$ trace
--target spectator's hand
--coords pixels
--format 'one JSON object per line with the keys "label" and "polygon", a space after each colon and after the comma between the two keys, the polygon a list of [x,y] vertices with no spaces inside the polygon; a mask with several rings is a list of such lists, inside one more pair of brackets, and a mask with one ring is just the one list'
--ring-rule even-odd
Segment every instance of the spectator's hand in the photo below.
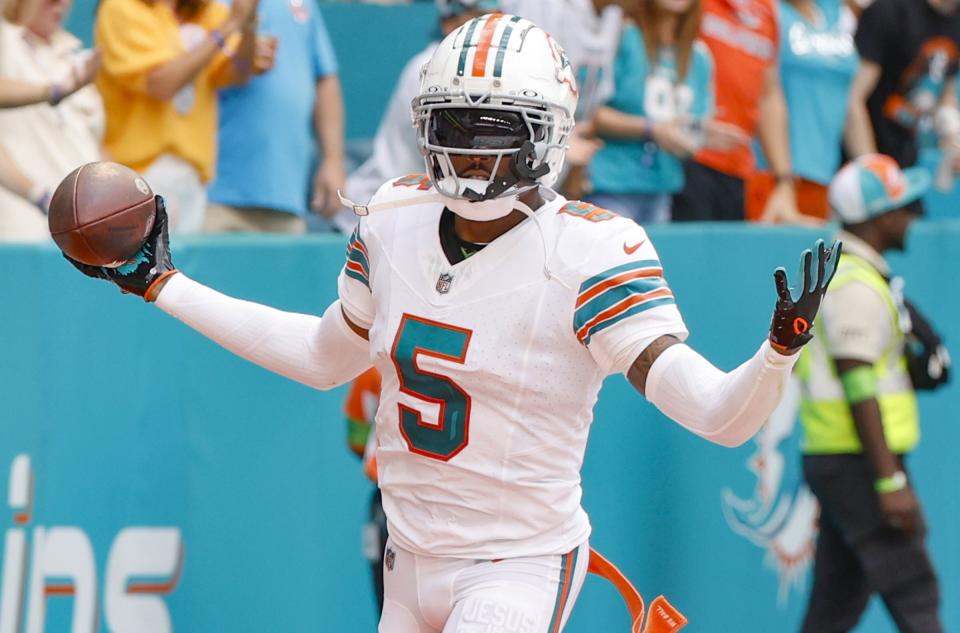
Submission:
{"label": "spectator's hand", "polygon": [[793,209],[780,207],[768,207],[760,217],[759,222],[763,224],[777,224],[817,228],[822,227],[827,220],[801,214],[794,204]]}
{"label": "spectator's hand", "polygon": [[653,124],[652,133],[653,139],[661,149],[679,158],[684,159],[692,155],[698,149],[696,141],[677,121],[661,121]]}
{"label": "spectator's hand", "polygon": [[115,268],[99,267],[83,264],[64,254],[65,258],[82,273],[89,277],[106,280],[114,283],[125,293],[135,294],[142,297],[149,302],[155,301],[163,285],[163,281],[177,272],[173,264],[169,248],[168,219],[162,196],[156,196],[156,218],[153,229],[140,249],[127,263]]}
{"label": "spectator's hand", "polygon": [[93,48],[82,52],[75,60],[74,65],[74,71],[77,78],[78,88],[88,85],[94,80],[100,69],[102,61],[102,54],[99,49]]}
{"label": "spectator's hand", "polygon": [[769,340],[774,349],[783,355],[792,355],[812,338],[811,331],[823,297],[835,273],[842,246],[841,241],[835,241],[830,249],[826,248],[823,240],[817,240],[815,247],[816,251],[816,268],[814,268],[814,253],[809,249],[805,250],[801,257],[800,277],[803,285],[798,292],[789,287],[786,272],[782,267],[776,269],[774,273],[775,284],[778,297],[770,328]]}
{"label": "spectator's hand", "polygon": [[70,72],[55,83],[51,99],[54,105],[92,82],[99,71],[101,63],[101,52],[96,48],[82,51],[74,57]]}
{"label": "spectator's hand", "polygon": [[796,201],[796,191],[792,182],[784,181],[777,184],[772,192],[760,217],[760,223],[777,224],[788,224],[812,227],[817,227],[823,224],[821,220],[801,214]]}
{"label": "spectator's hand", "polygon": [[276,55],[278,41],[276,37],[268,35],[258,34],[256,38],[253,68],[254,74],[259,75],[269,72],[274,66]]}
{"label": "spectator's hand", "polygon": [[707,119],[703,121],[703,145],[705,148],[719,151],[729,151],[741,147],[749,145],[750,141],[750,136],[741,128],[732,124],[713,119]]}
{"label": "spectator's hand", "polygon": [[569,146],[566,155],[566,161],[572,166],[584,166],[588,164],[599,149],[603,148],[603,141],[595,137],[595,129],[592,121],[585,121],[575,125],[569,137]]}
{"label": "spectator's hand", "polygon": [[346,173],[341,162],[326,160],[319,167],[314,177],[311,205],[312,209],[321,216],[329,219],[336,215],[341,205],[337,191],[344,190],[346,181]]}
{"label": "spectator's hand", "polygon": [[911,488],[908,486],[900,490],[879,494],[879,498],[882,514],[886,523],[909,536],[915,533],[919,525],[919,504],[915,495]]}

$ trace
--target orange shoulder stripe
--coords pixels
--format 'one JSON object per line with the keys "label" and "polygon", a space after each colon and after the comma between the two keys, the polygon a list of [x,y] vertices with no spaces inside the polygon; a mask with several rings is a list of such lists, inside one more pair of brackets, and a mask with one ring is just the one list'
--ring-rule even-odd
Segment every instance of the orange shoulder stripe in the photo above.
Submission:
{"label": "orange shoulder stripe", "polygon": [[580,307],[591,299],[612,287],[620,285],[634,279],[646,277],[662,277],[663,271],[661,267],[652,267],[638,270],[629,271],[598,283],[580,294],[576,303],[576,308]]}
{"label": "orange shoulder stripe", "polygon": [[348,260],[345,265],[346,268],[354,271],[361,275],[365,278],[368,278],[368,274],[366,272],[360,264],[351,260]]}

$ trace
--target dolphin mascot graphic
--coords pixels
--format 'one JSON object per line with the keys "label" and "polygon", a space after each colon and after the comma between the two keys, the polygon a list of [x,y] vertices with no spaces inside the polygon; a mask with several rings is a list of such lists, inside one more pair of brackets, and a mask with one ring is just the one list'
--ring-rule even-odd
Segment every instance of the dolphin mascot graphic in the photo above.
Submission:
{"label": "dolphin mascot graphic", "polygon": [[756,475],[757,481],[753,496],[746,499],[738,497],[729,487],[722,490],[722,505],[726,521],[733,531],[766,550],[765,564],[774,569],[779,577],[778,604],[784,605],[788,599],[791,588],[802,589],[804,580],[813,558],[819,512],[817,501],[802,479],[796,450],[790,450],[786,460],[781,445],[792,436],[800,403],[800,384],[792,377],[787,386],[781,403],[754,439],[756,450],[747,461],[747,468]]}

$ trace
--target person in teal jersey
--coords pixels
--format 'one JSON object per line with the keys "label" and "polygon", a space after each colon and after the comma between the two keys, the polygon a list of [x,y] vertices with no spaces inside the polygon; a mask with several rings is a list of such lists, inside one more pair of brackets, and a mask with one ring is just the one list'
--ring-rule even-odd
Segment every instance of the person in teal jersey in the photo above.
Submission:
{"label": "person in teal jersey", "polygon": [[781,35],[780,64],[781,80],[790,111],[789,125],[792,162],[796,175],[825,185],[829,183],[841,164],[840,150],[851,83],[858,64],[858,58],[851,34],[847,29],[847,9],[840,0],[787,0],[780,3],[780,25]]}
{"label": "person in teal jersey", "polygon": [[[826,187],[842,163],[841,150],[849,93],[858,64],[858,58],[851,31],[854,17],[841,0],[780,0],[780,43],[779,58],[781,83],[789,108],[789,129],[791,160],[798,198],[798,209],[804,215],[826,220],[828,214]],[[768,174],[752,180],[748,189],[760,188],[760,199],[753,199],[753,191],[748,192],[749,206],[762,215],[768,193],[772,190],[773,176]],[[766,221],[791,221],[791,218],[760,217]]]}
{"label": "person in teal jersey", "polygon": [[275,59],[271,72],[255,77],[245,85],[220,92],[220,117],[217,174],[208,191],[210,202],[203,230],[213,233],[257,231],[297,234],[307,231],[307,216],[311,211],[327,219],[340,209],[337,191],[344,189],[344,112],[336,58],[318,3],[307,0],[263,0],[259,6],[258,41],[274,45]]}
{"label": "person in teal jersey", "polygon": [[670,221],[671,194],[683,187],[682,161],[706,142],[716,147],[745,142],[742,134],[730,126],[710,121],[714,100],[712,81],[713,63],[708,48],[696,39],[701,11],[701,0],[655,0],[643,4],[635,14],[635,23],[624,27],[614,69],[615,94],[607,104],[597,110],[594,120],[598,132],[605,144],[593,159],[590,167],[593,189],[590,201],[600,207],[615,209],[642,224]]}

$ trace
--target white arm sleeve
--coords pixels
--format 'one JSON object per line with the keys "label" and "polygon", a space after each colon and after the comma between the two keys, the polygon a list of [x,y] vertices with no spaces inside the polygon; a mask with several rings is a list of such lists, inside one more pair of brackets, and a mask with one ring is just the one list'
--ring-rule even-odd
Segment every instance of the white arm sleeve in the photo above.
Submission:
{"label": "white arm sleeve", "polygon": [[169,279],[155,303],[159,308],[237,355],[278,374],[318,389],[329,389],[352,380],[371,365],[367,341],[352,331],[344,320],[339,300],[330,305],[322,317],[281,311],[267,306],[226,296],[179,273]]}
{"label": "white arm sleeve", "polygon": [[774,351],[768,341],[764,341],[757,353],[750,359],[729,373],[719,370],[697,352],[685,345],[674,345],[668,348],[656,359],[649,372],[646,384],[646,398],[663,413],[689,430],[715,443],[730,447],[742,444],[758,431],[778,405],[798,354],[787,357]]}

